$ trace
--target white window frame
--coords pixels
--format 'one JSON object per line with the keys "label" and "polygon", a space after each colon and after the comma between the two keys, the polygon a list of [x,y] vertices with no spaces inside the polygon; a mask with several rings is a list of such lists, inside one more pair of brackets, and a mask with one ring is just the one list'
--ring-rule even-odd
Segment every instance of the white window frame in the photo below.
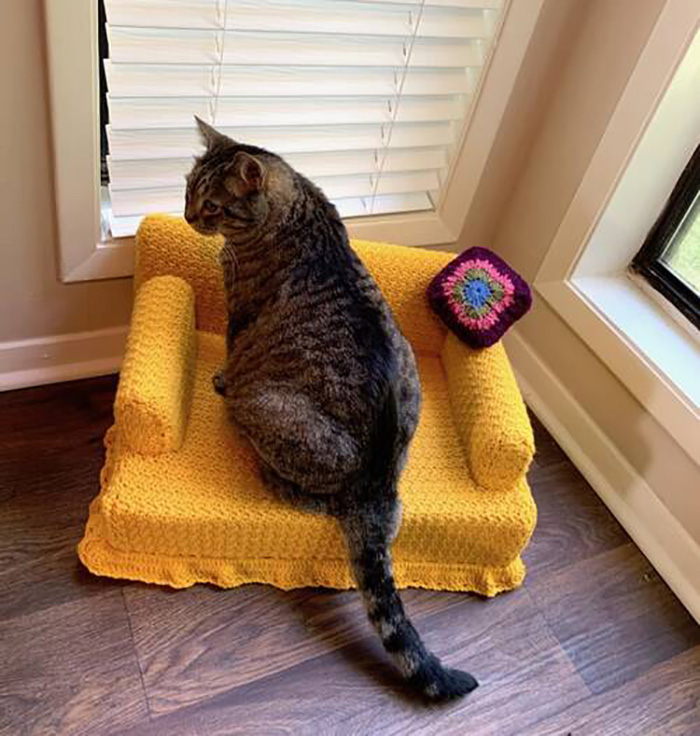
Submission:
{"label": "white window frame", "polygon": [[[101,227],[99,121],[99,69],[97,25],[97,0],[45,0],[54,154],[56,205],[58,224],[61,279],[68,282],[129,276],[133,271],[134,238],[103,239]],[[394,242],[414,246],[448,244],[457,241],[468,214],[526,52],[536,27],[545,0],[508,0],[493,53],[487,67],[483,82],[475,97],[442,198],[435,211],[350,219],[347,223],[352,238]]]}
{"label": "white window frame", "polygon": [[700,463],[700,346],[697,337],[668,312],[674,307],[659,302],[629,273],[628,265],[641,246],[700,138],[700,108],[688,114],[689,100],[697,106],[700,36],[695,34],[700,20],[698,0],[667,0],[610,120],[579,187],[535,277],[534,288],[600,358],[656,420],[696,462]]}

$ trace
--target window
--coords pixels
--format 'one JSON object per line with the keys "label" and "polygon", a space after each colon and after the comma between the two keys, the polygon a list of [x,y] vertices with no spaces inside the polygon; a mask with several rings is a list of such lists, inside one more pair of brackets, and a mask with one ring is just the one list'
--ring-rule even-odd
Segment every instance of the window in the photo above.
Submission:
{"label": "window", "polygon": [[649,283],[683,313],[696,327],[700,327],[700,150],[699,146],[677,183],[659,218],[650,232],[643,246],[632,262],[632,269],[647,279]]}
{"label": "window", "polygon": [[[689,159],[694,158],[700,127],[700,99],[696,93],[700,79],[700,33],[696,32],[700,12],[696,3],[666,3],[631,72],[581,181],[534,280],[534,287],[550,306],[609,368],[644,408],[695,461],[699,463],[698,420],[700,416],[700,333],[664,308],[668,303],[640,276],[629,269],[642,243],[653,237],[659,213],[672,207],[683,181],[687,181]],[[685,241],[681,224],[694,199],[686,197],[664,243],[657,246],[654,259],[673,263],[675,249]],[[672,264],[678,271],[677,279],[691,282],[687,269]]]}
{"label": "window", "polygon": [[196,114],[234,137],[275,150],[323,187],[344,214],[352,237],[417,245],[446,244],[456,241],[467,217],[545,0],[154,0],[84,0],[62,3],[45,0],[60,266],[63,281],[128,276],[133,270],[133,232],[147,211],[182,213],[183,176],[199,146],[192,115]]}
{"label": "window", "polygon": [[501,0],[338,0],[205,0],[174,3],[170,0],[105,0],[109,57],[103,62],[107,80],[110,224],[112,236],[133,235],[141,216],[153,210],[181,214],[184,200],[184,176],[200,146],[193,119],[195,114],[238,140],[265,147],[286,157],[293,166],[317,182],[346,218],[420,210],[434,210],[440,198],[460,135],[487,59],[500,14]]}

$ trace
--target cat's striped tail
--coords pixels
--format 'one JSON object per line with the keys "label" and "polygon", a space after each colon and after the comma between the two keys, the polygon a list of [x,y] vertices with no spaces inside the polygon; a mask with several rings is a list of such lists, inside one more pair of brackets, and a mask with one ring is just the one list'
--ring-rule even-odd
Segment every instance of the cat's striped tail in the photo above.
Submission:
{"label": "cat's striped tail", "polygon": [[380,636],[383,645],[410,686],[421,693],[429,700],[444,701],[462,697],[477,687],[477,680],[470,673],[444,667],[438,658],[426,649],[418,633],[406,614],[394,581],[388,540],[379,538],[377,526],[364,515],[345,522],[354,574],[367,609],[369,619]]}
{"label": "cat's striped tail", "polygon": [[396,456],[397,414],[395,393],[390,390],[387,405],[383,410],[376,435],[372,460],[365,475],[362,489],[358,489],[358,505],[341,520],[348,544],[350,558],[357,584],[365,603],[370,621],[377,631],[385,648],[408,683],[430,701],[445,701],[462,697],[477,687],[477,680],[470,673],[444,667],[436,656],[427,650],[405,611],[393,577],[390,547],[398,522],[399,507],[396,489],[398,460]]}

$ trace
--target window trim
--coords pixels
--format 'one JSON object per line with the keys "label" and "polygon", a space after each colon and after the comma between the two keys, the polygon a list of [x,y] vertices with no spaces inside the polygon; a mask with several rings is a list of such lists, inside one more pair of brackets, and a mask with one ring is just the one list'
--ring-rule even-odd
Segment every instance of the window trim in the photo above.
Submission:
{"label": "window trim", "polygon": [[[700,347],[697,338],[686,331],[644,290],[639,287],[628,267],[696,146],[700,110],[683,116],[700,72],[700,34],[695,34],[700,17],[697,5],[686,0],[667,0],[640,56],[534,280],[535,290],[590,348],[692,459],[700,464],[700,443],[697,430],[700,413],[696,376],[700,368]],[[665,143],[673,142],[672,152]]]}
{"label": "window trim", "polygon": [[[100,160],[99,127],[95,122],[99,120],[98,35],[92,30],[97,28],[97,4],[95,0],[86,3],[79,0],[57,3],[46,0],[44,6],[47,35],[47,48],[53,141],[55,202],[59,240],[59,267],[62,280],[67,282],[98,278],[105,265],[103,247],[110,245],[102,242],[101,233],[100,185],[99,164]],[[108,275],[127,275],[115,272],[110,263]]]}
{"label": "window trim", "polygon": [[687,218],[688,213],[691,209],[700,208],[700,144],[695,150],[688,164],[681,175],[663,210],[640,250],[632,261],[631,269],[643,277],[691,322],[700,330],[700,298],[694,290],[668,266],[660,258],[674,240],[681,238],[686,227],[692,224],[694,218]]}
{"label": "window trim", "polygon": [[[133,272],[134,238],[103,239],[99,190],[99,98],[97,0],[44,0],[48,54],[54,153],[54,174],[59,242],[60,279],[67,282],[130,276]],[[495,47],[463,133],[442,199],[435,211],[390,215],[347,220],[350,237],[418,246],[451,244],[457,241],[467,217],[498,132],[501,120],[512,94],[520,68],[538,23],[545,0],[522,2],[503,0],[507,3]]]}

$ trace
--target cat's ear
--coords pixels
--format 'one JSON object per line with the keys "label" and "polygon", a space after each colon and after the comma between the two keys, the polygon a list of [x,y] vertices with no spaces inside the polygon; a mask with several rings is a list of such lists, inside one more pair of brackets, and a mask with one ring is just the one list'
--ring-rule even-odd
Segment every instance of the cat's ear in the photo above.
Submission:
{"label": "cat's ear", "polygon": [[209,151],[210,150],[221,145],[230,145],[234,143],[231,139],[218,131],[210,125],[202,120],[197,116],[194,117],[197,124],[202,141]]}
{"label": "cat's ear", "polygon": [[266,167],[260,159],[250,154],[243,152],[239,152],[234,159],[232,180],[228,186],[233,188],[234,192],[239,196],[247,194],[260,192],[263,188],[265,182],[266,172]]}

